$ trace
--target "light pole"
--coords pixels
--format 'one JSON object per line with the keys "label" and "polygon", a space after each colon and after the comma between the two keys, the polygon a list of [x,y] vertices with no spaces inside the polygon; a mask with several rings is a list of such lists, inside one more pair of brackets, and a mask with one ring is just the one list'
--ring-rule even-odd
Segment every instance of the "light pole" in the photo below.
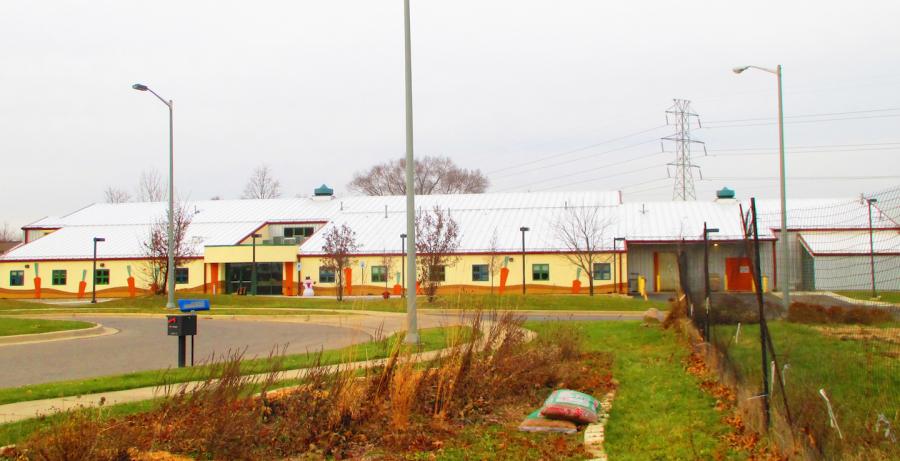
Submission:
{"label": "light pole", "polygon": [[97,237],[93,237],[93,271],[92,294],[92,299],[91,303],[96,303],[96,287],[97,271],[96,267],[97,263],[97,242],[105,242],[105,238]]}
{"label": "light pole", "polygon": [[401,241],[401,297],[405,297],[405,289],[406,285],[405,268],[404,264],[405,262],[405,242],[408,235],[404,233],[400,235]]}
{"label": "light pole", "polygon": [[253,233],[252,236],[252,263],[251,286],[251,293],[252,297],[257,295],[257,275],[256,252],[256,239],[261,237],[261,234]]}
{"label": "light pole", "polygon": [[522,274],[523,278],[522,291],[522,295],[526,294],[526,275],[525,252],[525,233],[531,229],[528,227],[524,227],[524,226],[519,229],[522,234]]}
{"label": "light pole", "polygon": [[871,276],[872,298],[877,298],[876,283],[874,261],[874,245],[873,230],[872,209],[873,203],[877,203],[877,198],[867,198],[868,208],[870,251],[870,270]]}
{"label": "light pole", "polygon": [[417,328],[416,295],[414,281],[416,272],[415,223],[414,156],[413,129],[411,50],[410,14],[410,0],[404,0],[404,34],[405,56],[405,100],[406,144],[405,173],[407,208],[406,213],[407,223],[407,271],[411,276],[408,285],[412,285],[412,291],[407,285],[407,291],[412,293],[407,299],[407,331],[405,340],[406,344],[419,344],[419,337]]}
{"label": "light pole", "polygon": [[624,246],[625,238],[615,237],[613,240],[613,269],[612,267],[614,285],[616,294],[620,292],[619,287],[620,280],[617,276],[617,261],[618,255],[616,251],[617,247],[617,242],[622,241],[624,250]]}
{"label": "light pole", "polygon": [[790,249],[788,243],[786,203],[786,186],[785,163],[784,134],[782,84],[782,67],[779,63],[775,69],[771,69],[757,66],[749,66],[735,67],[732,72],[739,74],[750,68],[761,70],[776,75],[777,79],[778,113],[779,141],[780,176],[781,225],[780,238],[782,241],[782,254],[784,282],[782,287],[783,299],[783,305],[786,313],[790,305],[790,286],[791,266],[789,258],[790,254]]}
{"label": "light pole", "polygon": [[709,343],[709,323],[710,301],[709,263],[709,234],[719,232],[719,228],[708,228],[706,222],[704,222],[704,276],[705,298],[705,314],[704,339]]}
{"label": "light pole", "polygon": [[167,236],[167,247],[168,259],[167,274],[168,294],[166,308],[175,309],[174,292],[175,292],[174,231],[174,152],[173,129],[173,100],[166,100],[147,86],[142,84],[136,83],[131,88],[140,91],[149,91],[167,106],[169,110],[169,198]]}

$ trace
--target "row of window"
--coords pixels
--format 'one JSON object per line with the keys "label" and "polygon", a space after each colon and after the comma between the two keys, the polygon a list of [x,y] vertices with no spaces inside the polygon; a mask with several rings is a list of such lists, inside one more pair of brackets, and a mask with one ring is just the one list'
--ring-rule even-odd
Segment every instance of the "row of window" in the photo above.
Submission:
{"label": "row of window", "polygon": [[[490,281],[490,274],[489,265],[485,264],[472,264],[472,281],[481,282],[485,282]],[[592,276],[594,280],[611,280],[611,263],[594,263],[593,267]],[[550,271],[549,264],[532,264],[532,281],[550,281]],[[388,278],[387,270],[386,266],[371,266],[371,283],[383,283],[387,282]],[[335,283],[335,272],[333,268],[322,266],[319,269],[319,283]],[[445,281],[446,273],[444,266],[438,266],[432,276],[433,280],[442,282]]]}
{"label": "row of window", "polygon": [[[63,286],[67,284],[67,270],[53,270],[51,274],[51,286]],[[25,270],[11,270],[9,278],[10,286],[24,286],[25,274]],[[95,281],[96,285],[108,285],[110,282],[110,269],[101,268],[96,270],[95,275]],[[176,268],[175,277],[176,284],[187,284],[189,279],[189,268]]]}

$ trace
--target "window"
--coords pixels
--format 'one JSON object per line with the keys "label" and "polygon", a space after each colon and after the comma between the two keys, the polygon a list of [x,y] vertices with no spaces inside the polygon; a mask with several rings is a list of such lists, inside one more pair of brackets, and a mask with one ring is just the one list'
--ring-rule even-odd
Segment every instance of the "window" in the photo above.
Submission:
{"label": "window", "polygon": [[95,273],[95,285],[108,285],[110,281],[110,273],[109,269],[97,269]]}
{"label": "window", "polygon": [[549,264],[532,264],[532,272],[533,280],[538,281],[549,281]]}
{"label": "window", "polygon": [[24,270],[14,270],[10,272],[10,286],[24,286]]}
{"label": "window", "polygon": [[382,283],[387,282],[387,270],[386,266],[372,266],[371,271],[371,279],[373,283]]}
{"label": "window", "polygon": [[319,269],[319,283],[335,283],[335,272],[334,268],[321,266]]}
{"label": "window", "polygon": [[486,264],[472,264],[472,281],[480,281],[482,282],[490,280],[489,266]]}
{"label": "window", "polygon": [[431,270],[430,278],[432,282],[445,282],[445,266],[441,265],[439,266],[434,266],[432,272]]}
{"label": "window", "polygon": [[593,280],[611,280],[611,274],[610,263],[593,263]]}
{"label": "window", "polygon": [[187,284],[189,279],[189,268],[176,268],[175,273],[175,284]]}
{"label": "window", "polygon": [[285,238],[303,237],[303,238],[311,236],[314,232],[314,227],[284,227],[283,234]]}
{"label": "window", "polygon": [[52,273],[51,282],[53,286],[62,285],[67,285],[67,270],[53,270]]}

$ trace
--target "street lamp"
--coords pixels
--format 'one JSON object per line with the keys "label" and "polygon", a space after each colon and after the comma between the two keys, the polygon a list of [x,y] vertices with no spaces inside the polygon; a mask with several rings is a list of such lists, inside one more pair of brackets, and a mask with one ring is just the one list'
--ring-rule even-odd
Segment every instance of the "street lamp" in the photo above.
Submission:
{"label": "street lamp", "polygon": [[401,241],[401,297],[405,296],[406,279],[405,276],[405,265],[404,267],[405,259],[404,260],[405,252],[405,242],[408,235],[404,233],[400,235]]}
{"label": "street lamp", "polygon": [[[412,96],[411,38],[410,23],[410,0],[404,0],[405,90],[405,123],[406,145],[405,168],[406,206],[407,242],[408,272],[413,280],[416,278],[415,217],[414,159]],[[412,283],[412,295],[407,297],[407,331],[405,339],[406,344],[419,344],[419,338],[417,324],[416,301],[415,287]]]}
{"label": "street lamp", "polygon": [[166,308],[175,309],[175,304],[174,297],[175,285],[174,224],[174,169],[173,114],[173,100],[166,100],[147,86],[142,84],[136,83],[131,88],[140,91],[149,91],[167,106],[169,110],[169,195],[167,238],[168,268],[167,273],[168,294]]}
{"label": "street lamp", "polygon": [[780,167],[780,190],[781,212],[781,223],[780,238],[782,246],[782,254],[784,281],[782,288],[783,296],[783,305],[786,313],[790,305],[790,285],[791,265],[789,259],[790,254],[788,242],[787,226],[786,203],[786,186],[785,163],[784,134],[782,84],[782,67],[779,63],[775,69],[771,69],[752,65],[732,68],[735,74],[739,74],[748,69],[752,68],[767,72],[776,75],[777,79],[778,113]]}
{"label": "street lamp", "polygon": [[616,260],[618,256],[616,251],[617,247],[617,242],[622,241],[624,250],[624,243],[626,239],[619,237],[615,237],[613,240],[613,269],[612,267],[614,285],[616,294],[620,292],[619,287],[620,280],[617,276],[617,262]]}
{"label": "street lamp", "polygon": [[96,291],[97,271],[96,267],[97,263],[97,242],[105,242],[105,238],[97,237],[93,237],[93,271],[92,294],[92,299],[91,303],[96,303]]}
{"label": "street lamp", "polygon": [[877,298],[876,283],[874,261],[874,245],[873,230],[872,209],[873,203],[877,203],[877,198],[867,198],[868,208],[869,227],[870,247],[870,270],[871,276],[872,298]]}
{"label": "street lamp", "polygon": [[519,229],[522,234],[522,275],[523,279],[522,290],[522,295],[526,294],[526,276],[525,253],[525,232],[530,231],[529,227],[524,227],[524,226]]}
{"label": "street lamp", "polygon": [[704,337],[707,342],[709,341],[709,323],[710,301],[709,263],[709,233],[719,233],[719,228],[708,228],[705,221],[703,234],[704,242],[704,275],[705,297],[705,306],[706,316],[704,330]]}
{"label": "street lamp", "polygon": [[261,237],[261,234],[255,233],[251,234],[252,240],[252,264],[251,287],[251,295],[256,296],[257,294],[257,275],[256,252],[256,239]]}

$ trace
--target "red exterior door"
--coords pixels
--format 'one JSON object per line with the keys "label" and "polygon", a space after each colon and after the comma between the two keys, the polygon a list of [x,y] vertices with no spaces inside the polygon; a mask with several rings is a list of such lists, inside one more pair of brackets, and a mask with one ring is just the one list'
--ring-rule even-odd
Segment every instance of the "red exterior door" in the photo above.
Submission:
{"label": "red exterior door", "polygon": [[725,269],[727,280],[727,291],[751,291],[753,287],[753,280],[751,268],[751,260],[748,258],[725,258]]}

